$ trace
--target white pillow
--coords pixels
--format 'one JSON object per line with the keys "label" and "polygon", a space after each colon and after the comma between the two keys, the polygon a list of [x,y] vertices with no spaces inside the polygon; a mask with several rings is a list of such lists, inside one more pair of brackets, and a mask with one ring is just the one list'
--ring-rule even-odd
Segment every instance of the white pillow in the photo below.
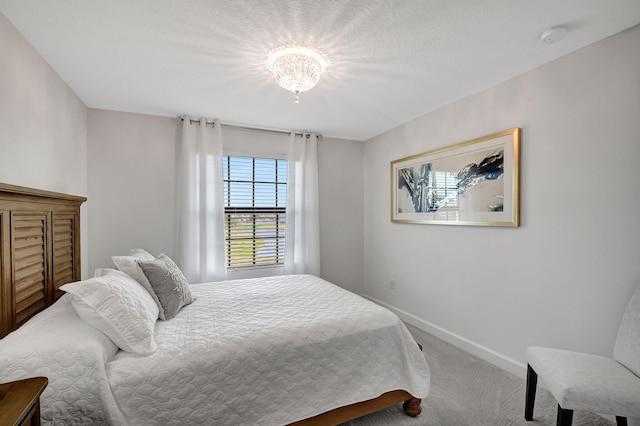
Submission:
{"label": "white pillow", "polygon": [[65,284],[59,288],[72,295],[72,303],[78,314],[85,322],[103,332],[119,347],[125,351],[145,355],[153,354],[157,348],[154,336],[154,329],[158,314],[158,307],[145,289],[131,277],[118,274],[110,274],[82,281]]}
{"label": "white pillow", "polygon": [[107,275],[123,275],[127,276],[129,275],[124,272],[120,271],[116,269],[110,268],[97,268],[94,272],[94,277],[99,277]]}
{"label": "white pillow", "polygon": [[149,255],[150,259],[146,256],[112,256],[112,260],[117,269],[125,273],[134,279],[144,287],[157,305],[159,313],[158,318],[164,320],[166,319],[164,309],[151,285],[149,281],[140,267],[137,262],[139,260],[154,260],[153,256]]}
{"label": "white pillow", "polygon": [[155,258],[154,256],[145,250],[140,248],[136,248],[134,249],[130,249],[129,251],[129,255],[137,258],[144,261],[150,260],[154,260]]}

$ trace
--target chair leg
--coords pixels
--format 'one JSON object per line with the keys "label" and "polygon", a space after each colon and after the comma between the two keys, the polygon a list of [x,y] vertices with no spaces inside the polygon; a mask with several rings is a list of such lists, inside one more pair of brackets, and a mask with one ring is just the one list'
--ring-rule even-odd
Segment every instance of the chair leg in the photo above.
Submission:
{"label": "chair leg", "polygon": [[526,391],[525,410],[525,420],[530,422],[533,418],[533,414],[535,399],[537,383],[537,373],[532,369],[530,365],[527,365]]}
{"label": "chair leg", "polygon": [[564,409],[559,405],[558,404],[557,421],[557,426],[571,426],[572,422],[573,412],[573,410]]}
{"label": "chair leg", "polygon": [[619,426],[627,426],[627,418],[625,417],[620,416],[616,416],[616,425]]}

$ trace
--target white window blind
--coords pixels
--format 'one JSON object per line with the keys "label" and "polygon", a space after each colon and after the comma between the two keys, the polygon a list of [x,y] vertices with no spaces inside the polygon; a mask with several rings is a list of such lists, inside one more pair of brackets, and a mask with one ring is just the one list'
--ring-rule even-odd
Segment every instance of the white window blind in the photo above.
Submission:
{"label": "white window blind", "polygon": [[236,156],[223,156],[225,212],[225,231],[227,268],[241,268],[280,265],[284,264],[287,161],[280,159],[260,158]]}

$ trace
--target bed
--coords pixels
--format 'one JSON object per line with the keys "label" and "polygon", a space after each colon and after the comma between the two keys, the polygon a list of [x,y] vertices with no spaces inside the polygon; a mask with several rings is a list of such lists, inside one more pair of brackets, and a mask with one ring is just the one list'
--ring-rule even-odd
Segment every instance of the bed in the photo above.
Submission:
{"label": "bed", "polygon": [[[123,286],[117,297],[135,288],[130,275],[107,268],[96,272],[99,277],[63,285],[56,301],[20,325],[0,341],[0,383],[36,376],[48,377],[49,385],[42,395],[42,418],[45,423],[92,424],[200,424],[233,425],[338,424],[391,405],[402,403],[407,414],[414,416],[421,412],[420,399],[427,396],[429,389],[429,368],[420,350],[402,322],[392,312],[311,274],[194,284],[188,286],[192,301],[179,309],[170,320],[157,320],[158,311],[151,312],[151,341],[141,339],[144,355],[120,348],[127,345],[100,331],[78,308],[78,292],[84,292],[91,298],[98,283],[111,280]],[[142,318],[134,324],[146,323]],[[140,309],[143,314],[152,309]]]}

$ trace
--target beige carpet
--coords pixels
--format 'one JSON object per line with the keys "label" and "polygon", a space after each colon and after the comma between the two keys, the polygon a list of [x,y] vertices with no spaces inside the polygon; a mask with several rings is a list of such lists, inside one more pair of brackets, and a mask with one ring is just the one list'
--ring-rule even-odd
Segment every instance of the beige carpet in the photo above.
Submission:
{"label": "beige carpet", "polygon": [[[555,425],[557,404],[548,392],[538,387],[533,422],[525,422],[524,416],[525,382],[520,378],[473,356],[414,327],[408,326],[418,343],[422,344],[424,353],[431,370],[431,388],[429,396],[422,403],[423,413],[414,419],[405,415],[400,404],[344,424],[351,426],[376,426],[387,425],[410,426],[489,426],[531,425],[529,426]],[[578,426],[610,426],[614,423],[591,413],[575,411],[573,425]]]}

